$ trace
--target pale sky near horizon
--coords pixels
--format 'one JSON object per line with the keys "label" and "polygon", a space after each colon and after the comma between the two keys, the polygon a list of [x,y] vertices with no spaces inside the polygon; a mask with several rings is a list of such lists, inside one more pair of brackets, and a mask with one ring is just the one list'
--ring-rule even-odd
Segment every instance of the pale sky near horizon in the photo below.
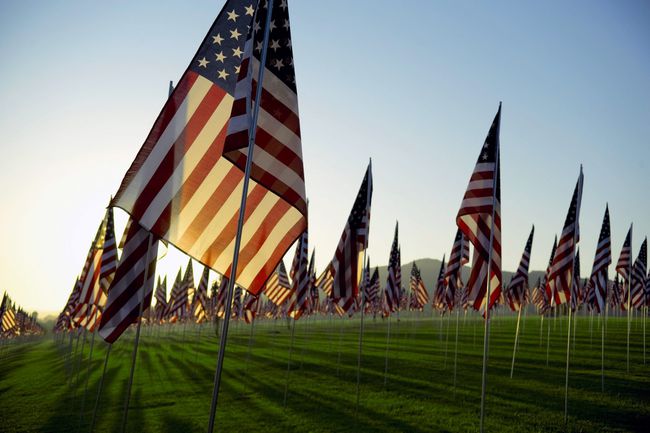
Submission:
{"label": "pale sky near horizon", "polygon": [[[536,227],[530,269],[544,269],[555,234],[561,231],[581,162],[585,173],[580,245],[583,278],[589,275],[606,201],[610,206],[614,263],[630,223],[634,222],[634,257],[650,226],[650,4],[643,1],[570,1],[566,2],[474,1],[341,1],[289,0],[301,121],[307,192],[310,202],[310,246],[316,248],[317,266],[321,269],[332,256],[370,156],[373,161],[374,187],[369,254],[373,265],[387,264],[395,220],[399,220],[403,263],[423,257],[440,258],[452,247],[457,209],[499,101],[503,101],[501,133],[503,268],[515,270],[532,223]],[[0,151],[0,289],[29,311],[56,312],[63,307],[107,204],[142,143],[165,100],[169,80],[178,81],[224,1],[116,1],[111,2],[10,0],[0,3]],[[158,268],[174,277],[179,265],[188,259],[171,251]],[[121,213],[116,224],[119,237],[126,217]]]}

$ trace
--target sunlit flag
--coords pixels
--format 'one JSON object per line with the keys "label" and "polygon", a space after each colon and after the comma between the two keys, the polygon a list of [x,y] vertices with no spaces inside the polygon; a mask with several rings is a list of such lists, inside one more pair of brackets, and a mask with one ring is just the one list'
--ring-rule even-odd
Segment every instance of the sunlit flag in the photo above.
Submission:
{"label": "sunlit flag", "polygon": [[525,303],[525,294],[528,288],[528,273],[534,233],[534,227],[533,225],[527,241],[516,273],[511,280],[506,291],[506,295],[510,309],[514,311],[519,311]]}
{"label": "sunlit flag", "polygon": [[594,310],[598,313],[604,312],[607,300],[608,278],[608,268],[612,261],[611,252],[611,243],[610,220],[608,206],[606,206],[595,255],[591,275],[588,284],[588,297],[587,301]]}
{"label": "sunlit flag", "polygon": [[401,288],[401,264],[399,255],[398,238],[398,223],[396,223],[393,242],[391,247],[389,259],[387,280],[385,289],[384,290],[384,313],[389,314],[399,309],[399,304]]}

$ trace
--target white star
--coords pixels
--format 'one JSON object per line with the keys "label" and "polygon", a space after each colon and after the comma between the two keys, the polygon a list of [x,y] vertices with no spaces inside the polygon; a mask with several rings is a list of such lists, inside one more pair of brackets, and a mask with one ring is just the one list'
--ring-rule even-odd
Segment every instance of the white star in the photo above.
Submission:
{"label": "white star", "polygon": [[243,53],[240,49],[239,47],[235,47],[237,48],[233,49],[233,56],[240,58]]}
{"label": "white star", "polygon": [[276,27],[274,20],[271,20],[270,23],[270,31],[273,31]]}
{"label": "white star", "polygon": [[218,72],[218,77],[222,79],[226,80],[227,78],[230,74],[225,71],[227,70],[223,69],[219,71]]}
{"label": "white star", "polygon": [[286,46],[290,48],[292,47],[292,43],[291,39],[288,39],[287,42]]}
{"label": "white star", "polygon": [[280,4],[280,7],[284,10],[286,10],[287,6],[287,4],[286,0],[282,0]]}
{"label": "white star", "polygon": [[212,36],[213,40],[213,44],[217,44],[221,45],[221,43],[224,39],[220,36],[220,34],[219,32],[216,36]]}
{"label": "white star", "polygon": [[289,27],[289,23],[288,19],[285,19],[284,21],[283,28],[288,29]]}
{"label": "white star", "polygon": [[241,35],[236,28],[234,30],[230,30],[231,38],[232,39],[238,40],[239,36],[241,36]]}
{"label": "white star", "polygon": [[482,156],[483,161],[484,160],[487,160],[488,158],[487,152],[486,154],[485,152]]}
{"label": "white star", "polygon": [[260,31],[261,27],[259,21],[256,21],[253,26],[254,31],[256,32]]}
{"label": "white star", "polygon": [[487,149],[489,145],[487,141],[485,141],[483,148],[486,149]]}
{"label": "white star", "polygon": [[235,73],[238,74],[239,74],[240,70],[240,66],[239,65],[235,67]]}
{"label": "white star", "polygon": [[236,19],[240,16],[238,15],[237,15],[234,9],[232,11],[227,13],[228,15],[228,20],[233,20],[231,21],[236,22]]}
{"label": "white star", "polygon": [[204,57],[203,58],[198,60],[200,68],[201,67],[207,68],[207,64],[210,62]]}
{"label": "white star", "polygon": [[276,59],[275,62],[274,67],[278,69],[279,70],[284,66],[282,60],[278,59]]}
{"label": "white star", "polygon": [[223,51],[216,53],[216,60],[221,62],[223,63],[226,57],[223,53]]}
{"label": "white star", "polygon": [[249,7],[245,7],[246,12],[245,15],[253,16],[254,14],[254,7],[253,9],[252,5],[247,6]]}
{"label": "white star", "polygon": [[257,42],[256,45],[255,50],[261,52],[262,48],[262,44],[263,45],[261,41]]}
{"label": "white star", "polygon": [[280,48],[279,41],[280,40],[273,40],[271,43],[270,48],[276,50],[279,48]]}

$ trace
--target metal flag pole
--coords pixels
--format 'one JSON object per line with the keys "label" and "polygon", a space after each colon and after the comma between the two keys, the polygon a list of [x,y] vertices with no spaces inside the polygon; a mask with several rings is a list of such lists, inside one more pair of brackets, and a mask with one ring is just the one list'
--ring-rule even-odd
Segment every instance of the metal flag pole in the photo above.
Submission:
{"label": "metal flag pole", "polygon": [[[487,296],[485,321],[483,361],[482,370],[482,384],[480,410],[480,433],[484,433],[484,423],[485,399],[487,380],[487,367],[489,348],[490,318],[490,302],[491,290],[490,279],[492,264],[492,255],[494,236],[495,222],[494,222],[496,203],[496,196],[497,180],[499,176],[500,156],[500,144],[496,147],[495,170],[495,174],[493,180],[493,196],[491,222],[490,239],[489,243],[486,287],[486,296]],[[497,127],[497,136],[500,136],[500,115]],[[499,108],[502,107],[500,102]]]}
{"label": "metal flag pole", "polygon": [[453,387],[453,395],[455,399],[456,393],[457,368],[458,343],[459,328],[460,306],[460,302],[456,309],[456,319],[455,342],[454,364]]}
{"label": "metal flag pole", "polygon": [[356,399],[355,413],[355,417],[357,416],[360,397],[360,370],[361,364],[362,350],[364,326],[365,296],[366,287],[364,286],[370,281],[365,278],[367,272],[369,272],[369,267],[366,261],[366,255],[367,247],[364,251],[364,257],[363,262],[364,264],[364,268],[362,272],[362,277],[363,284],[361,292],[361,306],[360,304],[361,312],[359,334],[359,341],[357,365]]}
{"label": "metal flag pole", "polygon": [[443,369],[446,369],[448,353],[449,333],[450,323],[451,311],[448,311],[447,318],[446,323],[447,321],[445,332],[446,336],[445,337],[445,343],[444,358]]}
{"label": "metal flag pole", "polygon": [[102,390],[107,368],[109,358],[112,346],[109,342],[107,349],[105,357],[103,369],[101,377],[98,388],[97,395],[90,426],[90,433],[94,432],[94,427]]}
{"label": "metal flag pole", "polygon": [[146,296],[146,288],[149,275],[150,256],[153,242],[153,236],[150,231],[148,235],[147,250],[145,257],[145,265],[143,283],[140,293],[139,300],[139,311],[133,349],[130,373],[124,407],[124,412],[121,431],[124,433],[126,429],[131,390],[133,382],[135,368],[136,364],[139,340],[141,330],[142,318]]}
{"label": "metal flag pole", "polygon": [[[605,296],[605,314],[604,319],[601,326],[601,392],[604,392],[604,358],[605,336],[605,331],[607,319],[608,312],[607,305],[607,296]],[[606,276],[605,282],[608,281]],[[606,289],[606,295],[607,293],[607,287]]]}
{"label": "metal flag pole", "polygon": [[511,366],[510,377],[512,380],[513,376],[515,362],[515,358],[518,345],[519,329],[520,322],[521,316],[521,312],[522,306],[520,305],[517,318],[516,331],[514,343],[512,361]]}
{"label": "metal flag pole", "polygon": [[626,370],[629,375],[630,369],[630,343],[631,321],[631,286],[633,249],[632,248],[632,237],[633,225],[631,225],[630,230],[630,248],[629,271],[627,278],[628,282],[627,287],[627,353]]}
{"label": "metal flag pole", "polygon": [[387,385],[388,363],[389,346],[390,342],[391,319],[391,313],[389,310],[388,312],[387,336],[386,343],[385,362],[384,379],[384,389],[386,389]]}
{"label": "metal flag pole", "polygon": [[289,382],[290,370],[293,349],[294,343],[296,319],[293,319],[291,328],[290,341],[289,351],[288,356],[287,369],[285,379],[285,385],[283,403],[283,407],[285,407],[286,409]]}
{"label": "metal flag pole", "polygon": [[234,287],[237,274],[238,259],[243,227],[254,147],[257,122],[263,85],[263,80],[268,48],[270,22],[273,8],[273,0],[267,0],[267,12],[259,70],[257,82],[255,102],[253,108],[249,130],[249,139],[239,214],[230,276],[225,305],[225,316],[220,337],[219,348],[215,373],[213,391],[207,433],[213,433],[218,399],[229,324]]}
{"label": "metal flag pole", "polygon": [[85,406],[86,397],[87,395],[89,378],[92,364],[92,358],[94,346],[96,331],[93,331],[91,340],[88,360],[87,367],[85,382],[83,397],[82,398],[80,414],[78,427],[80,428],[83,417]]}

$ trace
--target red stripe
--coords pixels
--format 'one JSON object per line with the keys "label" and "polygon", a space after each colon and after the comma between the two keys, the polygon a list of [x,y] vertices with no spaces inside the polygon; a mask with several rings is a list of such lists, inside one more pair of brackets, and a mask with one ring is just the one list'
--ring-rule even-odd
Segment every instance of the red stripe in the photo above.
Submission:
{"label": "red stripe", "polygon": [[[167,153],[141,192],[133,206],[132,215],[136,220],[140,220],[153,200],[172,175],[182,160],[187,151],[192,145],[226,94],[225,91],[218,86],[211,86],[207,93],[174,143],[169,149]],[[155,233],[161,236],[165,234],[164,233]]]}

